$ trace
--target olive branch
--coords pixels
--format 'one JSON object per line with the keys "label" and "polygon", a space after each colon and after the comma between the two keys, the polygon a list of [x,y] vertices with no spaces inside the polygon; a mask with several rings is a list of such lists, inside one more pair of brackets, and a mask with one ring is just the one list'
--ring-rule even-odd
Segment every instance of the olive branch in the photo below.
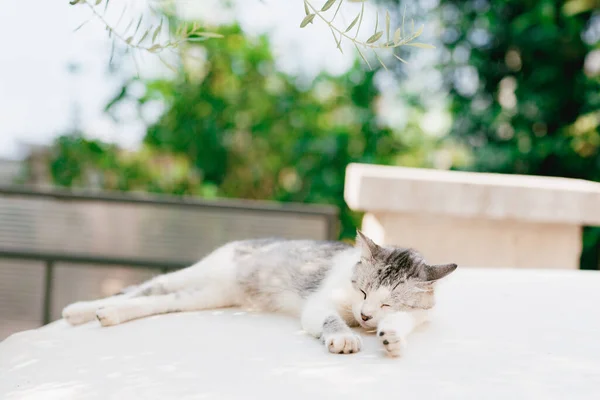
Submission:
{"label": "olive branch", "polygon": [[[366,0],[346,0],[350,3],[362,3],[361,10],[347,27],[341,28],[334,23],[345,0],[329,0],[319,9],[312,5],[309,0],[303,0],[305,12],[305,16],[301,22],[299,27],[303,28],[310,24],[317,17],[327,24],[333,36],[337,48],[343,53],[341,45],[343,40],[351,42],[364,62],[371,68],[372,67],[361,49],[366,50],[371,50],[380,64],[386,69],[388,69],[376,50],[392,50],[392,55],[400,61],[406,64],[406,61],[396,54],[393,50],[402,46],[410,46],[424,48],[435,48],[432,45],[413,41],[423,33],[424,26],[422,26],[415,31],[414,20],[411,20],[411,27],[410,34],[405,34],[405,11],[402,17],[402,25],[394,30],[392,35],[391,18],[389,11],[385,11],[385,30],[379,30],[379,12],[376,13],[376,20],[374,33],[370,37],[365,40],[359,40],[358,37],[360,32],[365,11],[365,4]],[[324,14],[329,11],[333,10],[336,5],[335,12],[329,20]]]}
{"label": "olive branch", "polygon": [[[392,55],[400,61],[406,63],[394,50],[402,46],[410,46],[424,48],[435,48],[431,45],[414,41],[423,33],[424,25],[416,29],[412,19],[410,33],[405,32],[405,13],[403,14],[401,26],[393,30],[391,26],[391,17],[389,11],[385,11],[385,28],[379,31],[379,12],[376,13],[375,32],[365,40],[358,39],[364,17],[366,0],[327,0],[321,8],[315,7],[310,0],[302,0],[304,4],[305,15],[300,24],[300,28],[304,28],[318,19],[325,23],[329,28],[333,36],[337,48],[343,53],[342,46],[343,41],[352,43],[362,60],[372,69],[372,67],[363,51],[371,51],[382,66],[388,69],[377,51],[384,50],[392,50]],[[127,10],[127,5],[124,6],[116,23],[112,24],[107,20],[106,15],[111,0],[69,0],[70,5],[82,5],[88,7],[91,11],[91,17],[76,28],[76,32],[90,21],[96,19],[104,25],[109,37],[114,40],[109,61],[112,62],[116,41],[121,42],[127,49],[144,51],[152,53],[160,53],[165,50],[176,50],[184,43],[194,41],[201,41],[213,38],[220,38],[224,35],[203,30],[197,22],[190,24],[181,23],[173,34],[165,25],[165,16],[161,17],[158,25],[150,24],[143,28],[144,14],[136,20],[130,20],[125,27],[121,29],[121,23]],[[341,27],[336,20],[345,1],[349,3],[362,3],[361,10],[348,26]],[[167,33],[169,39],[161,41],[162,31]],[[159,54],[159,58],[169,67],[173,69]],[[331,19],[325,16],[335,10]]]}
{"label": "olive branch", "polygon": [[[137,20],[130,20],[125,27],[121,28],[124,16],[127,10],[127,4],[122,8],[121,13],[116,23],[112,24],[107,20],[106,15],[111,0],[69,0],[70,5],[80,5],[88,7],[92,14],[90,18],[78,26],[74,31],[78,31],[90,21],[96,19],[104,25],[110,39],[114,39],[109,62],[112,62],[115,48],[115,41],[121,42],[127,49],[144,51],[152,53],[160,53],[166,49],[177,50],[184,42],[200,41],[212,38],[223,38],[221,34],[202,30],[198,23],[188,24],[180,24],[173,35],[167,27],[168,22],[164,16],[160,18],[158,25],[153,24],[143,27],[144,15],[140,16]],[[164,30],[168,35],[168,40],[161,42],[161,34]],[[170,68],[175,69],[159,55],[161,61]],[[137,61],[132,52],[132,57],[137,66]]]}

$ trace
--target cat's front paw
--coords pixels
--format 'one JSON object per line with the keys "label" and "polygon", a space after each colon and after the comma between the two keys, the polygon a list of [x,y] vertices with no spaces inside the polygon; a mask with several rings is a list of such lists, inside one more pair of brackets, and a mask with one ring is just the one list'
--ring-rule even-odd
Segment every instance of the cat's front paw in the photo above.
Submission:
{"label": "cat's front paw", "polygon": [[360,336],[352,332],[345,332],[343,333],[337,333],[326,336],[324,342],[329,352],[337,354],[345,354],[356,353],[361,350],[362,344],[362,340]]}
{"label": "cat's front paw", "polygon": [[96,316],[101,325],[101,326],[105,327],[109,326],[118,325],[121,321],[120,322],[119,310],[115,307],[108,306],[106,307],[101,307],[96,310]]}
{"label": "cat's front paw", "polygon": [[402,356],[407,346],[406,338],[398,334],[395,330],[391,329],[386,329],[384,328],[377,331],[378,340],[379,339],[383,345],[386,352],[389,356],[396,357]]}

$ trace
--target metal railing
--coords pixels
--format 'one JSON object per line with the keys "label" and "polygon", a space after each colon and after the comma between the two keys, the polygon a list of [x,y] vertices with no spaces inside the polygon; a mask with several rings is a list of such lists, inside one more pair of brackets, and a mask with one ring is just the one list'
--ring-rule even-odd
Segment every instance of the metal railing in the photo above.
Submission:
{"label": "metal railing", "polygon": [[[338,209],[330,206],[239,200],[212,201],[168,196],[82,192],[75,192],[53,189],[42,190],[19,187],[0,187],[0,260],[36,261],[44,264],[42,324],[51,322],[56,264],[78,265],[113,266],[159,270],[163,272],[188,266],[214,248],[226,242],[245,238],[275,236],[324,240],[336,239],[338,228]],[[0,265],[0,280],[2,276],[2,265]]]}
{"label": "metal railing", "polygon": [[157,269],[164,273],[174,269],[184,268],[192,264],[196,260],[187,262],[167,261],[161,261],[149,259],[142,259],[102,257],[79,255],[71,255],[59,253],[39,252],[24,250],[18,251],[0,249],[0,259],[7,259],[37,261],[43,262],[45,266],[44,271],[43,314],[43,324],[51,323],[52,298],[54,275],[54,267],[56,263],[80,265],[96,265],[138,268]]}

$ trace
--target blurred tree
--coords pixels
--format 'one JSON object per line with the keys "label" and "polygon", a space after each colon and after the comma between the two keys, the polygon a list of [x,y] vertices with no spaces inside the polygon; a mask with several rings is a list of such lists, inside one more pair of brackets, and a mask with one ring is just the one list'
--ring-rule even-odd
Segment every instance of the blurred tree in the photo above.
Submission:
{"label": "blurred tree", "polygon": [[[143,82],[143,95],[134,95],[138,79],[127,83],[106,109],[111,113],[124,103],[135,101],[142,115],[146,105],[160,103],[167,108],[160,118],[148,128],[144,141],[145,149],[140,153],[121,153],[111,145],[85,140],[79,136],[60,137],[55,144],[52,171],[55,182],[66,186],[91,184],[83,172],[85,164],[99,176],[100,186],[108,189],[131,190],[300,202],[336,204],[341,210],[342,238],[354,237],[359,215],[350,211],[343,200],[345,166],[351,162],[394,164],[406,158],[414,165],[427,165],[436,143],[434,139],[411,133],[416,127],[408,127],[403,137],[378,123],[375,107],[378,93],[374,83],[374,72],[367,72],[358,64],[347,73],[338,77],[322,75],[310,82],[300,82],[277,71],[267,39],[263,36],[254,40],[245,38],[237,26],[219,30],[225,39],[194,44],[185,50],[183,61],[174,78]],[[177,179],[166,182],[162,172],[153,160],[170,154],[180,160]]]}
{"label": "blurred tree", "polygon": [[54,184],[69,187],[89,187],[99,189],[123,191],[134,191],[177,194],[195,193],[202,194],[210,189],[202,185],[198,175],[192,167],[187,158],[147,146],[135,152],[121,150],[115,145],[95,140],[85,139],[80,133],[73,133],[58,138],[54,143],[50,157],[50,173]]}
{"label": "blurred tree", "polygon": [[[442,44],[437,62],[438,69],[442,72],[449,95],[450,109],[453,119],[452,136],[473,149],[473,161],[466,169],[479,171],[569,177],[600,181],[600,0],[439,0],[439,5],[431,9],[429,17],[439,22],[439,34]],[[598,268],[600,249],[600,229],[585,229],[582,268]],[[385,3],[399,3],[403,0],[380,0]]]}
{"label": "blurred tree", "polygon": [[[447,34],[443,35],[452,57],[449,63],[441,67],[451,90],[452,112],[455,116],[453,133],[475,148],[473,170],[482,171],[570,177],[600,181],[600,33],[600,2],[575,0],[565,2],[556,0],[453,1],[443,0],[442,5],[442,16]],[[597,268],[600,242],[600,229],[587,229],[584,238],[584,251],[581,264],[585,268]],[[465,78],[475,81],[475,85],[464,82]],[[468,57],[458,57],[461,52]]]}
{"label": "blurred tree", "polygon": [[[207,42],[191,51],[202,49],[202,63],[189,57],[174,80],[145,82],[146,94],[134,100],[142,107],[153,100],[163,101],[167,109],[159,121],[151,126],[146,137],[147,148],[183,155],[200,174],[199,183],[186,189],[185,193],[312,202],[329,202],[342,206],[343,236],[350,236],[357,219],[345,207],[342,200],[343,172],[347,162],[405,163],[409,159],[414,166],[428,165],[435,144],[410,123],[401,136],[379,125],[374,107],[378,94],[373,83],[374,73],[357,68],[340,77],[319,76],[314,82],[298,86],[294,79],[276,72],[266,39],[249,41],[240,36],[238,28],[230,28],[224,41]],[[437,66],[444,78],[453,119],[452,136],[474,149],[470,170],[572,177],[600,181],[600,5],[598,0],[464,0],[439,0],[439,5],[429,0],[420,2],[427,10],[416,14],[428,14],[442,41]],[[600,229],[585,229],[582,262],[583,268],[596,268],[600,251]],[[128,84],[109,109],[131,98]],[[419,113],[424,108],[419,100],[409,104]],[[394,69],[402,73],[403,64],[394,64]],[[379,0],[397,4],[402,0]]]}

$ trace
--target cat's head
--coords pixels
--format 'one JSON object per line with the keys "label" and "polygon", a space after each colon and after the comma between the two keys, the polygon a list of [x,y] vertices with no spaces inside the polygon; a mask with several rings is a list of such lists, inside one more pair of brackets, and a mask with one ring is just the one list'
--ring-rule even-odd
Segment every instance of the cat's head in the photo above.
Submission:
{"label": "cat's head", "polygon": [[379,246],[359,231],[357,231],[356,245],[360,250],[360,259],[353,269],[352,284],[356,292],[352,308],[355,319],[365,328],[375,328],[380,320],[389,313],[397,311],[405,311],[431,309],[434,304],[434,283],[452,272],[457,268],[457,264],[429,265],[417,251],[409,249],[383,246]]}

